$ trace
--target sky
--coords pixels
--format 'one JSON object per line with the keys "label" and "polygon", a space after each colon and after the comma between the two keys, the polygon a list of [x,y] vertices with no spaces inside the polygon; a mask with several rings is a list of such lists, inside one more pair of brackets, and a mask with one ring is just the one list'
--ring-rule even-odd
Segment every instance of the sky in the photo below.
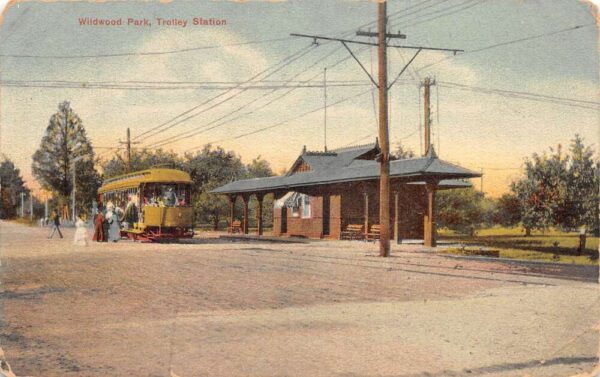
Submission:
{"label": "sky", "polygon": [[[0,152],[15,162],[30,187],[38,187],[31,174],[31,158],[60,102],[67,100],[82,120],[97,154],[106,159],[118,153],[129,127],[137,148],[160,146],[160,142],[176,141],[161,147],[178,153],[193,152],[208,143],[237,152],[246,163],[259,155],[270,162],[276,173],[290,167],[305,144],[308,150],[324,150],[323,71],[327,67],[327,148],[374,142],[377,131],[377,94],[364,71],[338,42],[323,42],[315,46],[310,39],[289,36],[291,32],[365,40],[369,38],[354,36],[359,27],[375,30],[377,5],[370,1],[303,0],[274,2],[183,1],[165,2],[15,2],[5,8],[0,29]],[[599,140],[597,26],[591,4],[573,0],[393,0],[388,2],[389,28],[407,35],[402,44],[462,49],[463,55],[437,51],[422,51],[390,90],[390,142],[393,149],[398,142],[420,154],[422,147],[422,91],[418,83],[429,75],[437,80],[431,91],[433,142],[440,158],[484,173],[483,190],[489,196],[500,196],[521,173],[524,159],[558,144],[566,145],[578,133],[597,151]],[[389,48],[389,80],[395,78],[414,50]],[[377,50],[359,45],[349,45],[366,70],[376,75]],[[104,26],[80,25],[83,18],[121,20],[122,25]],[[225,20],[223,25],[192,25],[194,18]],[[184,21],[188,24],[159,25],[157,19]],[[147,26],[127,25],[129,18],[149,22]],[[281,84],[297,85],[300,80],[305,88],[281,88]],[[478,190],[482,180],[472,181]]]}

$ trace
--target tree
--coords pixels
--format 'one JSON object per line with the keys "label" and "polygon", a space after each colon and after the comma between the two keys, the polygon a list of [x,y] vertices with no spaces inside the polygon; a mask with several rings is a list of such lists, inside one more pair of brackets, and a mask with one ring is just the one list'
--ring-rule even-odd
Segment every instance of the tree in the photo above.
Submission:
{"label": "tree", "polygon": [[598,162],[593,160],[594,152],[591,148],[584,145],[583,140],[578,134],[571,142],[570,151],[570,165],[567,172],[566,197],[564,201],[564,205],[558,210],[556,218],[557,224],[564,228],[571,229],[585,226],[597,234],[599,226],[599,219],[598,204],[600,181],[598,173],[600,166]]}
{"label": "tree", "polygon": [[[182,169],[186,171],[183,161],[176,153],[164,151],[160,149],[154,151],[146,149],[140,150],[132,150],[131,155],[131,171],[137,171],[159,166]],[[121,155],[117,155],[102,165],[104,179],[128,173],[127,163]]]}
{"label": "tree", "polygon": [[20,193],[29,194],[29,190],[24,186],[24,182],[20,174],[20,170],[16,168],[13,162],[4,156],[3,159],[0,163],[0,218],[12,218],[16,216],[20,203]]}
{"label": "tree", "polygon": [[530,235],[532,229],[545,229],[554,224],[556,211],[562,204],[566,195],[566,181],[568,157],[563,155],[560,144],[556,150],[550,148],[550,156],[546,152],[541,155],[534,153],[531,158],[525,161],[525,178],[512,184],[511,188],[520,203],[522,223],[526,230],[526,235]]}
{"label": "tree", "polygon": [[[264,160],[260,155],[253,159],[250,164],[246,165],[246,174],[247,178],[256,178],[269,177],[274,175],[273,171],[268,161]],[[272,226],[273,207],[274,201],[273,195],[268,195],[263,198],[263,226]],[[257,226],[256,221],[256,210],[257,200],[254,196],[250,199],[249,208],[249,223],[254,226]]]}
{"label": "tree", "polygon": [[247,177],[247,172],[245,167],[241,161],[240,157],[231,151],[227,152],[221,147],[213,148],[209,143],[200,151],[193,155],[189,154],[185,156],[185,165],[190,174],[193,181],[195,214],[196,220],[202,223],[208,223],[212,224],[214,230],[218,229],[219,222],[226,217],[229,210],[228,199],[222,195],[217,195],[210,192],[213,189],[235,180]]}
{"label": "tree", "polygon": [[97,190],[100,184],[100,177],[94,167],[94,153],[90,142],[87,137],[81,119],[72,109],[69,102],[65,101],[58,106],[59,110],[51,117],[44,136],[37,151],[33,154],[32,172],[43,188],[56,194],[66,203],[73,189],[72,185],[73,181],[72,176],[74,165],[76,177],[76,202],[80,211],[90,208],[92,201],[96,198]]}
{"label": "tree", "polygon": [[246,166],[247,174],[247,178],[253,178],[266,177],[273,176],[273,172],[268,161],[262,159],[260,155],[256,157],[258,158],[253,159],[251,163]]}
{"label": "tree", "polygon": [[519,203],[522,223],[526,230],[528,236],[532,229],[542,229],[552,226],[570,229],[585,225],[591,230],[598,231],[598,188],[599,184],[598,173],[599,165],[593,158],[594,152],[583,144],[583,140],[577,134],[572,141],[568,155],[563,155],[561,146],[541,155],[533,154],[531,158],[526,160],[525,169],[525,177],[512,184],[511,188]]}
{"label": "tree", "polygon": [[391,154],[393,158],[398,159],[407,159],[415,157],[415,153],[409,148],[405,147],[400,143],[396,143],[396,147],[394,151]]}
{"label": "tree", "polygon": [[465,234],[473,235],[475,231],[481,224],[483,220],[483,210],[482,206],[483,194],[471,188],[445,190],[439,191],[436,196],[437,216],[437,226],[447,228]]}
{"label": "tree", "polygon": [[506,193],[502,195],[496,202],[496,208],[494,218],[494,223],[509,227],[517,225],[521,220],[521,211],[520,204],[518,199],[515,195]]}

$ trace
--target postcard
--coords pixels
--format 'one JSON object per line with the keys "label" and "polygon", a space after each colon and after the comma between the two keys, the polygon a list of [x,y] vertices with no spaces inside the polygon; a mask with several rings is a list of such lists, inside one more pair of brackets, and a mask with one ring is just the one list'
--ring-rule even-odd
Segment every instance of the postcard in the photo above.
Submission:
{"label": "postcard", "polygon": [[486,0],[90,1],[13,1],[5,2],[0,29],[0,376],[365,376],[599,376],[600,317],[598,264],[600,163],[598,5],[588,1]]}

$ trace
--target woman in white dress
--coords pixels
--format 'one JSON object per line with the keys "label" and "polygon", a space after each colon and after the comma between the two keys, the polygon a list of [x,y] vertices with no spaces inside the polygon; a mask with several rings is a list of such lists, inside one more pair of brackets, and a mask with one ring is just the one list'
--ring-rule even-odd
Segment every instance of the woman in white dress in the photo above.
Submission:
{"label": "woman in white dress", "polygon": [[76,222],[76,227],[74,239],[74,245],[81,246],[87,246],[87,234],[86,223],[79,217]]}
{"label": "woman in white dress", "polygon": [[108,237],[109,241],[116,242],[120,239],[120,222],[117,210],[110,201],[107,205],[107,212],[105,217],[109,225],[108,233]]}

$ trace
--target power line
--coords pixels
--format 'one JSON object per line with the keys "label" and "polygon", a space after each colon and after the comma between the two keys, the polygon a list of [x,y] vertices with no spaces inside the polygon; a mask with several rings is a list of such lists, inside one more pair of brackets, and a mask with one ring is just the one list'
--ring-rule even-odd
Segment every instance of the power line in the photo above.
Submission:
{"label": "power line", "polygon": [[[153,144],[152,147],[159,147],[176,142],[185,138],[189,138],[216,128],[245,116],[253,114],[255,112],[260,110],[291,93],[294,89],[293,88],[255,109],[249,112],[240,115],[236,117],[222,122],[214,126],[207,128],[206,127],[236,112],[242,108],[257,100],[253,101],[216,120],[204,125],[205,128],[188,131],[182,134],[176,135],[167,139],[162,142]],[[326,59],[339,49],[338,47],[325,56],[317,60],[313,64],[291,78],[292,80],[316,65],[321,61]],[[339,60],[327,68],[330,69],[349,59],[349,57],[346,57]],[[320,72],[304,82],[310,82],[322,74]],[[264,96],[271,94],[272,93],[268,93]]]}
{"label": "power line", "polygon": [[[406,11],[422,5],[431,1],[425,1],[421,3],[416,4],[410,7],[404,9],[404,10],[393,13],[388,17],[388,22],[393,21],[391,20],[397,21],[401,19],[422,11],[439,5],[448,1],[450,0],[439,0],[430,5],[422,7],[421,9],[418,9],[412,12],[405,13],[401,13]],[[419,16],[415,17],[418,18]]]}
{"label": "power line", "polygon": [[[273,90],[291,88],[299,89],[304,88],[310,89],[313,88],[323,88],[323,83],[318,83],[304,84],[300,83],[285,85],[247,85],[243,86],[235,85],[228,86],[208,85],[161,86],[157,86],[105,85],[88,85],[75,83],[71,84],[63,84],[57,85],[53,84],[33,83],[14,83],[0,82],[0,86],[4,88],[37,88],[60,89],[104,90],[196,90],[220,91],[232,89],[257,90]],[[365,82],[361,83],[340,83],[333,83],[328,87],[348,87],[365,86],[370,84]]]}
{"label": "power line", "polygon": [[[215,143],[219,143],[224,141],[233,140],[248,136],[262,132],[279,126],[289,122],[303,117],[307,115],[318,111],[323,110],[323,106],[304,112],[297,116],[274,124],[269,126],[265,127],[249,132],[228,138],[223,139],[213,142]],[[359,93],[353,96],[347,97],[339,100],[328,105],[328,107],[334,106],[340,103],[342,103],[354,98],[356,98],[369,93],[371,89],[366,90]],[[199,147],[190,148],[190,149],[195,149]]]}
{"label": "power line", "polygon": [[[179,114],[165,122],[162,123],[140,134],[133,138],[134,141],[145,135],[149,134],[156,131],[181,117],[186,115],[203,106],[223,96],[236,89],[237,88],[232,88],[212,97],[205,101]],[[244,82],[242,83],[247,83],[253,80],[274,68],[277,67],[275,72],[285,66],[287,62],[297,57],[303,53],[309,51],[310,45],[302,48],[284,58],[275,64],[273,64]],[[219,105],[226,101],[221,101],[220,103],[202,111],[194,116],[198,115],[202,112]],[[192,116],[179,121],[178,124],[190,118]],[[146,137],[147,138],[155,135],[156,133]],[[269,76],[268,74],[263,79]],[[237,86],[243,85],[241,84]]]}
{"label": "power line", "polygon": [[[238,117],[233,119],[227,120],[210,128],[206,128],[201,130],[189,130],[177,135],[172,136],[164,140],[153,143],[152,146],[161,146],[175,142],[184,138],[187,138],[220,126],[227,123],[240,117],[239,115]],[[260,97],[254,99],[247,103],[240,106],[234,110],[208,123],[203,127],[206,127],[219,121],[245,108],[255,102],[273,93],[279,89],[273,89],[271,92],[264,94]],[[286,95],[296,88],[291,89],[282,96],[278,97],[280,98]],[[302,73],[308,69],[304,69],[301,73],[295,75],[293,78],[295,78]],[[252,113],[252,112],[244,114],[244,115]],[[266,106],[264,104],[261,108]],[[272,101],[268,103],[275,102]]]}
{"label": "power line", "polygon": [[[199,105],[194,108],[190,109],[189,110],[185,112],[158,126],[153,129],[156,129],[162,127],[178,118],[187,114],[201,106],[207,102],[204,103]],[[183,120],[178,122],[179,123],[180,123],[196,115],[193,115]],[[139,135],[135,138],[138,138],[143,135]],[[225,93],[221,93],[221,95],[223,95],[227,93],[226,91]],[[144,134],[148,134],[148,131],[145,133]],[[153,136],[152,134],[148,137]],[[220,96],[215,96],[217,97],[221,96],[219,95]],[[224,101],[220,102],[223,103]],[[248,80],[249,81],[253,79]],[[210,102],[210,101],[211,100],[207,101]]]}
{"label": "power line", "polygon": [[454,11],[441,14],[437,16],[416,22],[410,23],[402,27],[407,28],[414,26],[427,22],[454,14],[464,11],[478,5],[482,4],[485,1],[477,1],[473,2],[473,0],[469,0],[457,5],[443,9],[437,11],[431,12],[425,16],[431,15],[446,11],[454,8],[459,7],[459,9],[455,9]]}
{"label": "power line", "polygon": [[[149,146],[157,147],[172,143],[183,139],[184,138],[188,138],[218,127],[244,116],[249,115],[263,108],[293,91],[294,87],[282,95],[256,109],[236,117],[220,123],[212,127],[205,128],[233,114],[259,100],[277,91],[279,89],[275,89],[268,93],[251,101],[220,117],[202,126],[204,128],[189,130],[184,132],[170,137],[164,140],[153,143]],[[293,76],[290,80],[293,80],[300,75],[337,51],[337,47],[323,58],[320,58],[311,65]],[[315,77],[315,75],[311,80]]]}
{"label": "power line", "polygon": [[[145,132],[136,136],[135,140],[145,135],[144,140],[154,136],[199,115],[220,105],[234,98],[246,90],[239,85],[205,101],[198,105],[191,108],[168,121]],[[310,52],[310,45],[303,48],[279,62],[273,66],[269,67],[247,80],[246,83],[250,82],[260,76],[274,67],[279,66],[265,76],[264,78],[268,77],[272,75],[285,67],[289,64]],[[200,111],[200,112],[190,115],[160,130],[163,127],[180,117],[186,115],[208,103],[238,88],[240,89],[240,92],[236,93],[229,97]],[[152,132],[155,132],[149,135],[147,135]]]}
{"label": "power line", "polygon": [[600,103],[591,101],[577,100],[568,98],[551,96],[527,92],[512,91],[508,90],[492,89],[447,82],[438,82],[438,84],[446,88],[473,91],[488,94],[494,94],[512,98],[517,98],[541,102],[549,103],[594,110],[600,110]]}
{"label": "power line", "polygon": [[148,52],[135,52],[113,53],[86,55],[38,55],[0,54],[0,57],[21,58],[31,58],[54,59],[69,59],[92,58],[107,58],[129,56],[150,56],[172,54],[188,52],[202,50],[236,46],[267,43],[289,40],[291,37],[281,37],[283,38],[278,38],[263,40],[258,40],[227,44],[203,46],[172,50]]}
{"label": "power line", "polygon": [[[214,120],[203,126],[205,128],[194,130],[190,130],[177,135],[172,136],[164,140],[150,144],[149,147],[161,147],[168,144],[203,133],[231,122],[240,118],[243,116],[249,115],[284,97],[296,88],[292,88],[275,99],[274,99],[256,109],[231,119],[227,120],[206,129],[206,127],[217,122],[257,101],[258,100],[276,91],[278,89],[275,89],[271,92],[266,94],[259,98],[251,101],[239,107],[233,111],[215,120]],[[299,73],[293,76],[290,80],[294,79],[314,66],[321,61],[327,58],[340,48],[337,47],[324,57],[319,59],[314,63]],[[333,68],[349,58],[347,57],[339,60],[328,68]],[[307,80],[303,81],[305,83],[314,80],[320,73]],[[365,51],[366,47],[358,51],[360,52]]]}
{"label": "power line", "polygon": [[423,66],[416,71],[419,72],[426,69],[443,62],[449,59],[455,58],[457,56],[462,56],[466,55],[480,52],[495,48],[509,45],[544,37],[575,30],[590,26],[595,25],[594,23],[579,25],[559,30],[535,35],[530,36],[513,40],[503,42],[466,51],[462,53],[455,56],[447,56],[427,65]]}

